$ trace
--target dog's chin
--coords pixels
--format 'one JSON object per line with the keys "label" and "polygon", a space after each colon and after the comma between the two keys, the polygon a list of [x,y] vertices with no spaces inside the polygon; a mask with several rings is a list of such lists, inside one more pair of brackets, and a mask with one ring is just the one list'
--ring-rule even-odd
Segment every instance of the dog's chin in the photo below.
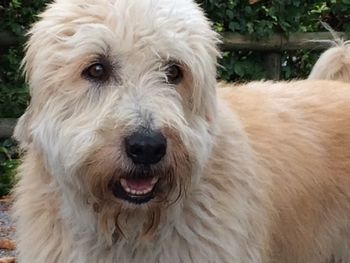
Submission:
{"label": "dog's chin", "polygon": [[114,196],[117,198],[132,204],[139,205],[148,203],[156,197],[157,191],[156,192],[158,182],[160,177],[153,175],[145,175],[143,176],[131,176],[121,177],[118,181],[113,184],[112,189]]}

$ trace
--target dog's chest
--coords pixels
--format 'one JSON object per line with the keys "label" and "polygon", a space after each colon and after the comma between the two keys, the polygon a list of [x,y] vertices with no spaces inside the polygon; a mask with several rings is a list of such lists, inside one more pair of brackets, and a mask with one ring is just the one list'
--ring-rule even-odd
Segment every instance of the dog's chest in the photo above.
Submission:
{"label": "dog's chest", "polygon": [[84,252],[80,255],[94,255],[95,258],[87,258],[80,262],[113,263],[166,263],[170,262],[175,263],[213,263],[236,262],[249,263],[241,260],[249,258],[250,262],[259,262],[259,252],[255,249],[253,243],[250,248],[243,248],[246,241],[244,241],[234,235],[230,230],[218,225],[218,222],[208,222],[201,224],[195,223],[186,225],[183,221],[182,224],[163,227],[155,238],[151,240],[138,241],[138,239],[117,241],[113,246],[102,250],[101,247],[96,247],[96,250],[92,252],[91,247],[81,250],[91,252],[89,253]]}
{"label": "dog's chest", "polygon": [[229,262],[230,258],[235,257],[232,248],[227,247],[227,248],[217,246],[209,240],[204,241],[197,237],[193,236],[184,237],[177,235],[172,235],[171,238],[154,240],[152,241],[145,241],[145,243],[132,243],[124,241],[117,243],[111,248],[102,252],[104,253],[91,253],[98,256],[94,259],[89,258],[84,262],[89,262],[106,263],[166,263],[170,262],[175,263],[194,263]]}

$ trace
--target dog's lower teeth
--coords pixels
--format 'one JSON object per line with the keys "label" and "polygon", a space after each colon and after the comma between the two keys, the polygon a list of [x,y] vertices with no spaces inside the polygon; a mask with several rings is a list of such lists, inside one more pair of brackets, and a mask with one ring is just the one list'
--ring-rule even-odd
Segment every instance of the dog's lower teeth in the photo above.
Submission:
{"label": "dog's lower teeth", "polygon": [[127,180],[123,178],[121,178],[120,183],[125,192],[132,195],[144,195],[148,194],[153,190],[154,186],[158,181],[158,178],[153,178],[151,183],[151,187],[145,190],[141,190],[141,191],[130,189],[128,186]]}

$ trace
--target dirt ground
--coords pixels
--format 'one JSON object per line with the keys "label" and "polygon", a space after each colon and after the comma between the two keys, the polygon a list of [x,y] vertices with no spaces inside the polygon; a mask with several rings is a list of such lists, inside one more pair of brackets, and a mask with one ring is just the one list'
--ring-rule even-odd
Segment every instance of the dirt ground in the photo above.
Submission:
{"label": "dirt ground", "polygon": [[15,250],[15,245],[13,241],[15,229],[10,216],[10,212],[12,201],[10,197],[6,196],[0,198],[0,263],[13,263],[15,262],[14,258],[16,253]]}

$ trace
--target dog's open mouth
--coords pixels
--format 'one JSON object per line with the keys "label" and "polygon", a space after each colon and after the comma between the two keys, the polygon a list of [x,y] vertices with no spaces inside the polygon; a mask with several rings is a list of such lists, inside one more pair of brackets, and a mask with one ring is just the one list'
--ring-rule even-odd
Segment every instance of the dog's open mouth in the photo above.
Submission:
{"label": "dog's open mouth", "polygon": [[148,176],[146,177],[126,178],[122,178],[114,185],[113,190],[114,195],[119,198],[135,204],[142,204],[148,202],[154,198],[154,191],[157,183],[160,178],[152,176]]}

